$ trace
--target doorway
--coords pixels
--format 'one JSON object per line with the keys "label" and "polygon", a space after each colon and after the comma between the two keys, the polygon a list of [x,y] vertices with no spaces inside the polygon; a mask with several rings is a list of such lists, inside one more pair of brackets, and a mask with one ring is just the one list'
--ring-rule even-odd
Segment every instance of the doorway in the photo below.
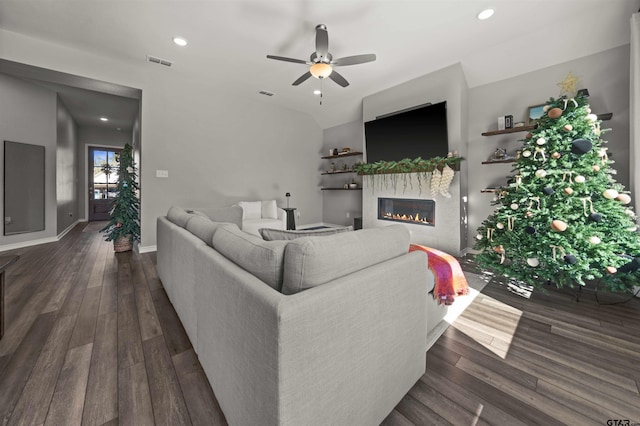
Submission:
{"label": "doorway", "polygon": [[109,220],[110,213],[114,200],[117,195],[117,186],[119,178],[118,172],[120,155],[122,150],[118,148],[89,147],[88,154],[88,221],[102,221]]}

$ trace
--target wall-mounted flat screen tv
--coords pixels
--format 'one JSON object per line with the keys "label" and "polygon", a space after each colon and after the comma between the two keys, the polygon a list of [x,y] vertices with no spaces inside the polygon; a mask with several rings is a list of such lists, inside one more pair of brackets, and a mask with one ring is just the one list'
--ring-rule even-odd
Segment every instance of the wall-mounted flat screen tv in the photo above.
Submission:
{"label": "wall-mounted flat screen tv", "polygon": [[407,158],[413,159],[419,157],[426,159],[436,157],[446,157],[448,152],[448,140],[446,106],[446,101],[419,107],[384,116],[365,123],[366,162],[370,163],[381,161],[397,161]]}

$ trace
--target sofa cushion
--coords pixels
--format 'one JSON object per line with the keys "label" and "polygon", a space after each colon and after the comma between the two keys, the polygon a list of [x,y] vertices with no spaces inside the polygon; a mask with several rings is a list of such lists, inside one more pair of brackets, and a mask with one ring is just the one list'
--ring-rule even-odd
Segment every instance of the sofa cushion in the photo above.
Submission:
{"label": "sofa cushion", "polygon": [[346,226],[348,227],[332,228],[309,230],[286,230],[267,228],[262,228],[258,230],[263,239],[267,241],[282,240],[293,240],[301,237],[314,236],[323,236],[332,235],[353,230],[353,226]]}
{"label": "sofa cushion", "polygon": [[240,206],[228,206],[230,207],[208,208],[202,208],[194,209],[195,214],[209,218],[213,222],[229,223],[233,223],[240,227],[242,226],[242,222],[243,210]]}
{"label": "sofa cushion", "polygon": [[245,201],[242,201],[237,204],[243,209],[243,215],[242,220],[260,219],[262,216],[262,202],[260,201],[249,202]]}
{"label": "sofa cushion", "polygon": [[188,212],[184,209],[180,207],[172,206],[169,210],[167,214],[167,218],[173,223],[183,228],[185,228],[188,222],[194,215]]}
{"label": "sofa cushion", "polygon": [[277,219],[277,205],[275,200],[266,200],[261,202],[261,218]]}
{"label": "sofa cushion", "polygon": [[284,262],[284,254],[287,241],[275,241],[267,242],[258,237],[242,231],[235,225],[224,224],[219,226],[213,236],[213,248],[227,258],[276,290],[280,291],[282,286]]}
{"label": "sofa cushion", "polygon": [[[401,224],[367,229],[356,232],[346,232],[328,236],[324,238],[303,237],[289,242],[286,247],[282,294],[293,294],[309,288],[317,286],[389,259],[408,253],[410,238],[409,230]],[[355,255],[364,253],[367,255]]]}
{"label": "sofa cushion", "polygon": [[212,239],[216,229],[222,224],[218,222],[214,222],[207,218],[195,215],[187,222],[186,229],[206,243],[208,246],[212,246]]}

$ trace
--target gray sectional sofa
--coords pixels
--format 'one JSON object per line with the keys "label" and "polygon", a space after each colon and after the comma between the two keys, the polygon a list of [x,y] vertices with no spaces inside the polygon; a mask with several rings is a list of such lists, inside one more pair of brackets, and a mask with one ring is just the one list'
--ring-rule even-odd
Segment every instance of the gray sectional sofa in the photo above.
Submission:
{"label": "gray sectional sofa", "polygon": [[191,211],[172,207],[166,216],[157,219],[157,265],[160,278],[168,295],[185,328],[229,424],[236,425],[377,425],[385,418],[425,371],[426,305],[429,276],[426,272],[426,254],[421,252],[408,253],[409,232],[400,225],[322,236],[303,237],[291,240],[267,241],[241,231],[238,222],[242,218],[232,208]]}

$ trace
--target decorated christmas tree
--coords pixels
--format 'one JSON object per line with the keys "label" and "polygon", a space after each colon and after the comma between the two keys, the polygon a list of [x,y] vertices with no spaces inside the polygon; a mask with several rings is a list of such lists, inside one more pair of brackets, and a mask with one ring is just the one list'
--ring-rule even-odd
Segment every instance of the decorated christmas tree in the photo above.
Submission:
{"label": "decorated christmas tree", "polygon": [[131,145],[127,143],[120,156],[118,169],[119,179],[117,186],[117,196],[115,197],[113,206],[110,212],[110,218],[109,223],[100,231],[106,233],[106,241],[114,241],[115,251],[124,251],[131,250],[133,241],[140,241],[139,207],[138,190],[138,184],[136,180],[136,170]]}
{"label": "decorated christmas tree", "polygon": [[601,129],[601,122],[590,108],[587,97],[579,95],[575,97],[564,96],[549,100],[544,107],[544,113],[533,130],[524,139],[520,157],[515,162],[514,175],[509,178],[508,184],[497,191],[496,210],[479,226],[475,248],[483,251],[475,257],[481,266],[513,279],[538,287],[547,284],[572,287],[596,280],[610,291],[625,291],[638,284],[638,268],[640,264],[640,241],[630,195],[613,177],[612,160],[608,158],[606,143],[601,137],[609,129]]}

